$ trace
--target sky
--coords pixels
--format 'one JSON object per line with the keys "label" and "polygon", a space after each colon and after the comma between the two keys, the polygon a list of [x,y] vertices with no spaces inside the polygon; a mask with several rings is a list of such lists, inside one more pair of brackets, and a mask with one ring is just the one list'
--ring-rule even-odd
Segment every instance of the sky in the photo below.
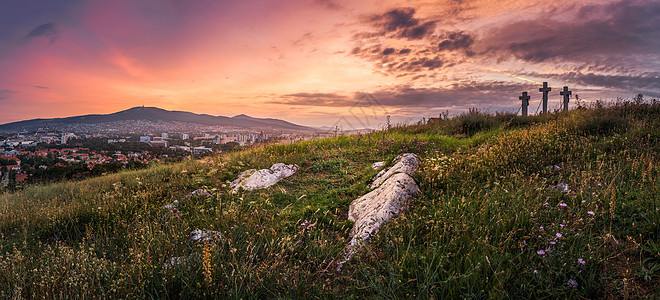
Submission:
{"label": "sky", "polygon": [[110,113],[141,105],[226,116],[245,114],[255,117],[282,119],[308,126],[340,126],[345,129],[383,126],[387,114],[396,122],[412,122],[444,113],[457,114],[474,107],[484,111],[519,111],[521,91],[530,92],[530,113],[536,113],[541,97],[538,89],[545,80],[552,86],[549,108],[559,108],[559,90],[566,85],[572,90],[571,106],[575,104],[575,96],[585,102],[630,98],[641,92],[647,99],[660,97],[660,0],[585,0],[581,1],[513,0],[289,0],[1,0],[0,5],[0,124],[27,119]]}

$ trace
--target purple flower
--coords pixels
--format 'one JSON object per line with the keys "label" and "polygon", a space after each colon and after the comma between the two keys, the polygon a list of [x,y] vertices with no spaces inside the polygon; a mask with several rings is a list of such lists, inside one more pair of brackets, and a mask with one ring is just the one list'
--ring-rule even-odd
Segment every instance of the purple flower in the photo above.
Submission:
{"label": "purple flower", "polygon": [[589,211],[586,213],[593,216],[594,214],[594,212],[593,211]]}
{"label": "purple flower", "polygon": [[559,206],[563,207],[567,207],[567,204],[562,202],[562,203],[559,204]]}
{"label": "purple flower", "polygon": [[542,226],[539,227],[540,230],[544,230],[544,227]]}
{"label": "purple flower", "polygon": [[578,282],[573,279],[569,279],[568,282],[569,287],[573,288],[577,288],[578,286]]}
{"label": "purple flower", "polygon": [[584,265],[585,263],[585,261],[581,258],[580,257],[577,261],[579,262],[577,263]]}
{"label": "purple flower", "polygon": [[536,274],[538,273],[538,270],[534,270],[533,273]]}
{"label": "purple flower", "polygon": [[537,253],[539,255],[544,255],[546,252],[543,250],[538,250]]}
{"label": "purple flower", "polygon": [[556,233],[556,237],[558,238],[562,238],[562,234],[560,233]]}
{"label": "purple flower", "polygon": [[548,243],[551,245],[555,245],[557,243],[553,241],[552,241]]}

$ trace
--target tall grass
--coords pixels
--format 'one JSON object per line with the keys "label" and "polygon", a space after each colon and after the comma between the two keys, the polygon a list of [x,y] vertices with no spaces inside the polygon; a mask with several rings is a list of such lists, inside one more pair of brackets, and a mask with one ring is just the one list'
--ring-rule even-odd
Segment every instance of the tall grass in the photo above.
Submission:
{"label": "tall grass", "polygon": [[[658,250],[660,212],[660,104],[622,102],[566,112],[524,118],[501,114],[491,115],[475,111],[456,118],[417,126],[398,127],[366,135],[346,136],[281,145],[270,145],[205,160],[191,160],[172,165],[162,165],[75,182],[34,186],[17,193],[0,195],[0,298],[191,298],[207,297],[264,298],[361,297],[396,298],[605,298],[650,297],[658,296],[660,257]],[[403,152],[415,152],[423,159],[416,177],[423,195],[410,203],[405,214],[389,224],[339,272],[334,272],[337,261],[341,260],[352,223],[346,219],[349,202],[368,191],[367,185],[376,172],[369,167],[376,161],[388,161]],[[227,185],[239,172],[251,168],[267,168],[274,162],[295,163],[301,167],[298,173],[265,190],[232,192]],[[187,236],[194,229],[219,231],[223,238],[214,243],[194,243]],[[209,190],[213,197],[188,197],[191,191],[201,188]],[[162,206],[179,199],[180,205],[174,210]]]}

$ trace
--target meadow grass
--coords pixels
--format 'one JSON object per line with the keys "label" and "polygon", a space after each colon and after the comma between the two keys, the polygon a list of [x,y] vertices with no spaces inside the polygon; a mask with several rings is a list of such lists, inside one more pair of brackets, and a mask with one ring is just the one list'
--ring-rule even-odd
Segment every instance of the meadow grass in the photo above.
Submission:
{"label": "meadow grass", "polygon": [[[465,115],[429,124],[397,127],[369,134],[306,141],[285,145],[270,145],[203,160],[192,160],[73,182],[33,186],[19,192],[0,195],[0,298],[366,298],[623,298],[658,297],[660,282],[660,211],[660,104],[622,102],[524,118],[505,114],[488,115],[474,110]],[[369,167],[375,161],[389,161],[403,152],[417,153],[423,161],[415,177],[422,195],[409,203],[405,214],[387,225],[339,272],[334,269],[343,256],[352,222],[346,220],[350,202],[369,191],[368,184],[377,172]],[[239,172],[252,168],[267,168],[275,162],[299,164],[299,172],[275,185],[262,190],[233,192],[228,186]],[[195,229],[220,231],[223,237],[219,242],[191,243],[187,235]],[[198,188],[208,189],[213,197],[187,197]],[[162,206],[179,199],[180,205],[174,210]]]}

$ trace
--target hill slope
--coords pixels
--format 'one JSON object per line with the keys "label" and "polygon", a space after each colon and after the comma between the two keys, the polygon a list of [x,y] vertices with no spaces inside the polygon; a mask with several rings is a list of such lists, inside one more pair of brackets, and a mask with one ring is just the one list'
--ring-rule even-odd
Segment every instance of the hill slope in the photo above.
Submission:
{"label": "hill slope", "polygon": [[[426,125],[397,128],[371,134],[269,146],[206,160],[154,166],[145,170],[118,173],[83,181],[29,187],[18,193],[0,195],[0,297],[51,298],[55,297],[168,298],[194,297],[307,298],[317,297],[440,298],[634,298],[659,296],[660,234],[659,194],[660,190],[660,104],[622,104],[607,108],[580,109],[564,113],[525,118],[503,115],[470,114]],[[416,152],[423,160],[416,178],[423,196],[412,200],[405,215],[385,226],[338,274],[333,269],[343,255],[351,224],[346,218],[349,202],[368,191],[367,185],[377,172],[369,167],[372,162],[391,159],[402,152]],[[251,168],[265,168],[276,162],[295,163],[301,167],[298,173],[267,189],[234,193],[226,186],[239,172]],[[222,238],[216,243],[191,243],[188,236],[195,229],[220,231]],[[185,197],[198,187],[210,190],[212,197]],[[162,207],[176,199],[182,202],[175,210]]]}
{"label": "hill slope", "polygon": [[239,115],[234,117],[216,116],[179,111],[170,111],[154,107],[135,107],[130,109],[110,114],[104,115],[99,114],[49,119],[36,119],[16,122],[0,125],[0,130],[6,131],[29,130],[35,130],[42,127],[57,127],[62,125],[73,124],[91,124],[133,120],[163,121],[176,122],[182,122],[213,126],[230,126],[248,128],[264,128],[277,129],[300,130],[311,130],[311,128],[294,124],[286,121],[275,119],[270,119],[254,118],[244,115]]}

